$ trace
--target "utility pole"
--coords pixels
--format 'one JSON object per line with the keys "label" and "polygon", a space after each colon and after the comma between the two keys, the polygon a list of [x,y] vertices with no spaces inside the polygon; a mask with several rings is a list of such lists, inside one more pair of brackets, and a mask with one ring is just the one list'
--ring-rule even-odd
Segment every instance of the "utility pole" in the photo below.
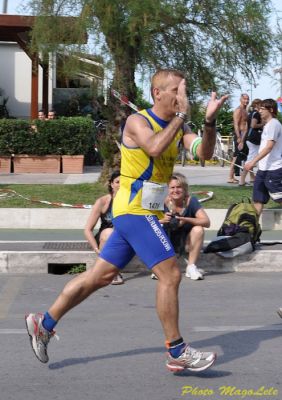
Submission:
{"label": "utility pole", "polygon": [[8,1],[9,0],[3,0],[3,2],[2,13],[5,14],[7,13]]}
{"label": "utility pole", "polygon": [[281,67],[274,69],[274,73],[279,73],[280,75],[280,80],[279,78],[280,84],[280,97],[282,97],[282,49],[280,49],[281,57]]}

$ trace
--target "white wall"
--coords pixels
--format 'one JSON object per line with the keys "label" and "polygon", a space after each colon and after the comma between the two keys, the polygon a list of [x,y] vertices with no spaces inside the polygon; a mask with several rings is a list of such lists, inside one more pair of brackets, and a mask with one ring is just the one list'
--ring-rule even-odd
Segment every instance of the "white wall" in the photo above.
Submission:
{"label": "white wall", "polygon": [[[6,43],[0,42],[0,58],[1,62],[0,71],[0,88],[5,90],[5,97],[9,97],[7,107],[10,115],[19,118],[28,118],[30,115],[31,91],[31,60],[19,46],[15,43]],[[42,68],[39,66],[39,102],[42,99]],[[39,103],[39,109],[42,105]]]}

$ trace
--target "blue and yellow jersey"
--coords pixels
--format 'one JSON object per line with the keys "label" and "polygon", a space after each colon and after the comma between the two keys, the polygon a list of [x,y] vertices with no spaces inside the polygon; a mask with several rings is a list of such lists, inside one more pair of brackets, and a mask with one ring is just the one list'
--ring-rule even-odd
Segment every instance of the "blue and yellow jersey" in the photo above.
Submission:
{"label": "blue and yellow jersey", "polygon": [[[180,129],[172,142],[164,152],[158,157],[151,157],[142,149],[138,147],[127,147],[122,142],[121,149],[121,166],[120,187],[114,199],[113,208],[113,217],[126,214],[142,215],[153,214],[160,218],[164,215],[161,211],[149,211],[142,208],[141,202],[143,182],[147,181],[167,184],[172,173],[176,157],[177,157],[179,143],[183,135],[183,130]],[[137,112],[147,120],[156,135],[170,123],[159,118],[150,109]]]}

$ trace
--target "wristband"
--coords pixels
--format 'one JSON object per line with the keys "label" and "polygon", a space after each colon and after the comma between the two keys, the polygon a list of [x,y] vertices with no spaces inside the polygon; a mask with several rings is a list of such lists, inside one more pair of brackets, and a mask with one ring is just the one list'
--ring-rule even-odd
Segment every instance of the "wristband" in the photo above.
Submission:
{"label": "wristband", "polygon": [[187,119],[187,114],[182,112],[176,112],[175,115],[176,116],[180,118],[184,121],[188,120]]}
{"label": "wristband", "polygon": [[198,160],[199,159],[197,155],[197,150],[198,146],[202,143],[202,138],[200,137],[196,137],[192,142],[190,146],[190,153],[191,153],[194,160]]}
{"label": "wristband", "polygon": [[215,127],[216,125],[216,119],[215,119],[211,122],[207,122],[205,119],[204,124],[206,127]]}

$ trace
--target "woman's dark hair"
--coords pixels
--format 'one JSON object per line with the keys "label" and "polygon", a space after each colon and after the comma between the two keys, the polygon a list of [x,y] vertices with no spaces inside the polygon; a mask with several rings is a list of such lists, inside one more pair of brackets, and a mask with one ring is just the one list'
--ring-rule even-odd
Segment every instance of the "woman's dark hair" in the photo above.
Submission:
{"label": "woman's dark hair", "polygon": [[120,171],[118,170],[116,171],[114,171],[111,175],[108,182],[108,187],[109,193],[112,193],[112,189],[111,184],[116,178],[120,176]]}

